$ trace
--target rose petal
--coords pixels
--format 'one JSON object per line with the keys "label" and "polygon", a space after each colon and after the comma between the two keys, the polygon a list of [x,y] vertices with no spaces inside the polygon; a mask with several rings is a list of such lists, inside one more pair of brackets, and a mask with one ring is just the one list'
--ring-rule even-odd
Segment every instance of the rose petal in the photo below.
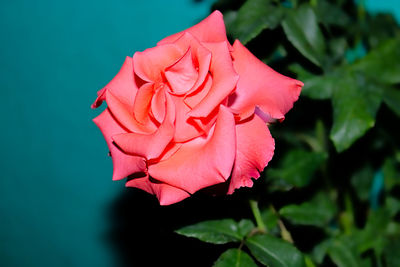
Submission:
{"label": "rose petal", "polygon": [[180,189],[163,183],[159,183],[151,182],[148,177],[136,178],[126,182],[126,187],[133,187],[141,189],[151,194],[156,195],[161,205],[170,205],[181,201],[186,198],[190,196],[186,191]]}
{"label": "rose petal", "polygon": [[133,106],[134,100],[138,89],[134,79],[133,62],[131,57],[126,57],[125,61],[117,75],[102,89],[98,93],[98,97],[92,106],[92,108],[96,108],[101,105],[101,103],[105,98],[105,93],[106,89],[112,91],[113,95],[130,108]]}
{"label": "rose petal", "polygon": [[179,95],[185,94],[186,92],[190,90],[195,83],[198,77],[198,73],[195,66],[192,57],[192,53],[190,48],[182,57],[182,58],[172,65],[166,68],[165,73],[166,78],[171,88],[173,93]]}
{"label": "rose petal", "polygon": [[193,125],[194,124],[200,129],[201,129],[204,134],[208,134],[210,130],[215,123],[215,122],[217,119],[217,117],[219,109],[217,108],[216,108],[206,117],[197,118],[191,117],[189,121],[193,121]]}
{"label": "rose petal", "polygon": [[128,129],[129,131],[139,133],[147,133],[154,132],[156,128],[154,124],[150,124],[150,123],[146,125],[138,123],[135,119],[132,112],[130,107],[122,102],[114,96],[111,90],[106,90],[106,100],[110,111],[113,115],[116,120],[124,127]]}
{"label": "rose petal", "polygon": [[204,117],[208,116],[210,112],[216,108],[225,99],[230,95],[235,88],[239,78],[233,67],[231,58],[227,42],[222,42],[220,43],[210,43],[204,44],[208,49],[212,51],[212,59],[211,63],[210,70],[213,80],[213,84],[209,92],[199,104],[195,106],[188,116],[197,117]]}
{"label": "rose petal", "polygon": [[177,33],[165,38],[158,43],[158,45],[169,43],[173,43],[175,41],[180,37],[181,37],[184,32],[189,32],[194,36],[201,42],[222,42],[227,40],[225,26],[223,19],[223,15],[219,11],[215,11],[199,23],[181,32]]}
{"label": "rose petal", "polygon": [[180,143],[170,142],[159,157],[150,161],[149,160],[149,164],[153,164],[155,162],[159,162],[165,160],[169,158],[174,154],[181,148],[182,144],[183,143]]}
{"label": "rose petal", "polygon": [[184,49],[190,48],[192,52],[195,65],[198,67],[198,75],[197,79],[195,83],[192,87],[186,94],[191,94],[192,92],[197,90],[203,83],[209,72],[211,61],[211,52],[200,43],[191,33],[185,32],[179,39],[174,42],[174,44]]}
{"label": "rose petal", "polygon": [[144,124],[144,125],[149,123],[150,119],[149,117],[151,108],[151,101],[155,90],[154,85],[153,83],[146,83],[140,87],[136,96],[134,106],[133,114],[136,119],[139,123]]}
{"label": "rose petal", "polygon": [[161,123],[165,116],[166,110],[165,104],[166,105],[165,91],[163,88],[159,88],[154,94],[151,101],[151,110],[152,114],[157,121]]}
{"label": "rose petal", "polygon": [[165,116],[164,120],[157,130],[154,133],[146,135],[147,134],[127,133],[119,134],[112,136],[113,140],[123,152],[143,157],[147,159],[147,160],[154,159],[160,156],[170,142],[174,136],[174,130],[175,111],[174,106],[171,99],[167,96],[167,112]]}
{"label": "rose petal", "polygon": [[[215,123],[219,109],[220,108],[216,108],[206,117],[199,117],[201,118],[189,117],[186,113],[186,117],[190,118],[186,120],[190,121],[190,124],[194,126],[200,134],[208,133],[209,131]],[[202,100],[208,93],[211,88],[212,84],[212,79],[211,75],[208,75],[205,81],[201,87],[191,95],[185,97],[184,101],[186,105],[192,108],[202,101]]]}
{"label": "rose petal", "polygon": [[135,73],[143,80],[149,82],[161,82],[163,78],[162,75],[166,67],[171,65],[181,58],[186,50],[182,50],[177,46],[173,44],[166,44],[147,49],[142,52],[136,52],[133,57],[133,61]]}
{"label": "rose petal", "polygon": [[256,178],[260,177],[260,172],[265,168],[272,157],[274,152],[274,140],[272,137],[266,124],[263,120],[256,115],[255,115],[244,122],[243,122],[236,125],[236,157],[233,169],[231,180],[229,187],[228,194],[232,194],[235,189],[242,187],[252,187],[253,183],[251,178]]}
{"label": "rose petal", "polygon": [[188,112],[190,112],[190,108],[184,103],[183,97],[172,96],[176,110],[175,133],[174,140],[176,142],[186,142],[205,133],[201,128],[197,127],[197,123],[196,123],[188,116]]}
{"label": "rose petal", "polygon": [[127,133],[114,119],[108,109],[106,109],[98,116],[93,120],[100,129],[105,139],[110,150],[114,168],[113,171],[113,180],[119,180],[124,178],[134,173],[143,172],[147,172],[146,164],[144,158],[136,156],[127,155],[120,151],[113,143],[111,136],[118,134]]}
{"label": "rose petal", "polygon": [[284,115],[293,107],[293,103],[298,99],[303,83],[294,79],[287,77],[276,72],[258,59],[250,52],[237,39],[233,45],[234,51],[231,53],[234,59],[233,64],[240,77],[235,93],[229,98],[229,107],[235,112],[239,113],[242,120],[253,114],[256,106],[257,106],[270,117],[281,120],[284,119]]}
{"label": "rose petal", "polygon": [[97,93],[97,97],[93,104],[91,106],[92,109],[98,108],[102,103],[105,99],[106,88],[104,88],[100,89]]}
{"label": "rose petal", "polygon": [[226,181],[230,175],[234,160],[236,151],[235,122],[232,114],[225,106],[220,106],[218,117],[214,130],[207,138],[200,137],[183,144],[181,148],[167,160],[159,162],[149,166],[149,174],[157,180],[182,189],[190,193],[194,193],[200,189]]}
{"label": "rose petal", "polygon": [[209,92],[212,86],[212,78],[210,74],[208,74],[205,79],[202,85],[195,92],[188,95],[184,97],[184,101],[186,105],[192,109],[193,108],[200,103]]}

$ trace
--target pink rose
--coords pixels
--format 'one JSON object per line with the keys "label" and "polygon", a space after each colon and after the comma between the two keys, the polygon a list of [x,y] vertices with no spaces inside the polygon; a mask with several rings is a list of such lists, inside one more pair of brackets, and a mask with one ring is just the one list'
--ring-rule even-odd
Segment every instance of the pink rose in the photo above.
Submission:
{"label": "pink rose", "polygon": [[245,186],[250,188],[253,184],[252,178],[258,178],[274,154],[274,141],[267,126],[274,119],[283,120],[286,112],[292,108],[294,102],[298,99],[303,83],[279,74],[260,61],[237,40],[231,46],[228,42],[222,15],[219,11],[215,12],[195,26],[161,40],[156,46],[134,54],[133,58],[127,57],[120,71],[108,85],[98,92],[98,97],[92,107],[97,107],[105,100],[108,106],[94,121],[103,133],[110,151],[114,166],[113,179],[117,180],[129,177],[126,186],[139,188],[157,196],[161,205],[167,205],[181,201],[201,189],[221,183],[229,183],[228,194],[232,194],[235,189]]}

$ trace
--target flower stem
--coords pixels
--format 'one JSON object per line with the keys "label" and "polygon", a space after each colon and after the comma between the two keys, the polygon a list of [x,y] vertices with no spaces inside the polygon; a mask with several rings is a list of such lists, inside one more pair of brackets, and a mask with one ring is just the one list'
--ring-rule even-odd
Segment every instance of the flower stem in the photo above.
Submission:
{"label": "flower stem", "polygon": [[257,225],[257,227],[260,231],[267,232],[266,226],[265,225],[261,217],[261,215],[260,210],[259,210],[257,201],[253,200],[250,200],[249,203],[254,217]]}

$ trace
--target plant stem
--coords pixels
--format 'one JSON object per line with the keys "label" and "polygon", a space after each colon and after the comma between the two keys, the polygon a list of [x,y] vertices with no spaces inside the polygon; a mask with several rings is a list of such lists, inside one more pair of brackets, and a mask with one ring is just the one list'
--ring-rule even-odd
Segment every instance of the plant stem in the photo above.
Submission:
{"label": "plant stem", "polygon": [[270,208],[275,215],[277,216],[278,220],[278,225],[280,229],[282,238],[283,239],[293,244],[294,242],[292,237],[290,233],[285,226],[283,222],[280,218],[278,213],[275,208],[271,205],[270,204]]}
{"label": "plant stem", "polygon": [[261,215],[260,211],[258,207],[258,202],[254,200],[249,200],[249,203],[254,217],[256,222],[257,226],[258,229],[264,232],[268,232],[267,231],[266,227],[261,217]]}
{"label": "plant stem", "polygon": [[345,211],[344,211],[340,214],[339,221],[341,226],[344,231],[345,234],[351,234],[354,223],[354,211],[349,193],[345,193],[344,197]]}

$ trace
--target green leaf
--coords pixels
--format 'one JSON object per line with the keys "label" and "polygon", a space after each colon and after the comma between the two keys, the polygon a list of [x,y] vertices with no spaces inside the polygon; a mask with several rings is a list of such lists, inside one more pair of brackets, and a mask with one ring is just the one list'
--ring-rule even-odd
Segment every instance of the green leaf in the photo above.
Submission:
{"label": "green leaf", "polygon": [[292,150],[287,154],[284,157],[278,169],[271,168],[267,170],[267,178],[273,181],[273,186],[280,188],[289,189],[293,187],[303,187],[309,184],[315,172],[328,156],[324,153],[310,152],[311,151],[302,150]]}
{"label": "green leaf", "polygon": [[391,217],[395,216],[396,214],[400,212],[400,200],[396,198],[389,196],[386,198],[385,204],[389,213]]}
{"label": "green leaf", "polygon": [[351,70],[356,71],[362,72],[368,76],[378,80],[385,84],[395,84],[400,82],[400,48],[400,38],[395,38],[384,42],[376,48],[374,49],[363,58],[356,62],[351,66]]}
{"label": "green leaf", "polygon": [[227,29],[231,32],[235,38],[239,39],[244,45],[258,35],[265,29],[272,29],[276,28],[279,24],[283,16],[283,9],[279,6],[275,5],[272,1],[266,0],[247,0],[240,8],[237,13],[236,17],[230,28]]}
{"label": "green leaf", "polygon": [[229,10],[223,13],[223,18],[226,28],[228,34],[232,34],[232,31],[233,33],[235,27],[234,26],[235,21],[236,21],[238,11]]}
{"label": "green leaf", "polygon": [[239,232],[242,237],[244,237],[248,235],[255,227],[254,223],[251,220],[247,219],[242,219],[238,224]]}
{"label": "green leaf", "polygon": [[302,5],[296,10],[290,10],[283,21],[282,24],[284,31],[288,39],[299,52],[312,62],[318,66],[322,66],[322,59],[324,55],[325,49],[325,43],[324,38],[320,30],[318,25],[317,18],[312,8],[308,5]]}
{"label": "green leaf", "polygon": [[369,214],[366,225],[361,231],[356,231],[354,235],[353,239],[356,243],[358,252],[362,253],[372,248],[379,257],[383,250],[383,249],[386,244],[386,238],[385,236],[390,219],[390,214],[389,210],[384,207],[375,211],[373,211]]}
{"label": "green leaf", "polygon": [[360,200],[364,201],[368,200],[373,181],[374,175],[374,171],[370,165],[366,165],[366,166],[356,172],[351,178],[351,183],[357,194]]}
{"label": "green leaf", "polygon": [[336,38],[330,39],[330,40],[328,44],[329,52],[329,57],[326,58],[328,62],[329,66],[333,66],[336,64],[344,63],[346,52],[348,49],[348,44],[346,39],[342,37],[338,37],[340,38]]}
{"label": "green leaf", "polygon": [[387,158],[386,158],[382,167],[383,174],[384,176],[384,180],[385,190],[389,192],[392,188],[398,185],[400,185],[400,173],[398,169],[396,167],[396,163],[394,159],[390,157],[389,157]]}
{"label": "green leaf", "polygon": [[314,261],[318,264],[322,264],[323,261],[331,244],[332,240],[333,239],[328,239],[321,242],[314,247],[312,253],[312,257]]}
{"label": "green leaf", "polygon": [[305,70],[303,67],[298,64],[293,64],[289,67],[290,71],[291,71],[297,74],[297,79],[303,82],[304,86],[301,92],[301,96],[306,96],[312,99],[321,100],[327,99],[331,98],[333,90],[337,86],[337,82],[338,78],[337,75],[329,74],[331,75],[314,75]]}
{"label": "green leaf", "polygon": [[398,185],[400,185],[400,174],[399,170],[396,166],[396,161],[392,158],[388,157],[384,162],[382,169],[384,177],[384,182],[385,188],[388,192],[389,191],[394,187]]}
{"label": "green leaf", "polygon": [[368,31],[367,37],[369,46],[373,48],[377,46],[382,42],[400,33],[400,28],[397,21],[392,14],[385,13],[381,13],[373,16],[367,17],[367,26],[366,28]]}
{"label": "green leaf", "polygon": [[261,211],[261,215],[263,222],[264,222],[268,232],[275,232],[275,230],[278,230],[278,218],[276,214],[269,209],[265,209]]}
{"label": "green leaf", "polygon": [[214,264],[213,267],[257,267],[257,265],[251,257],[245,252],[241,250],[237,249],[229,249],[223,253]]}
{"label": "green leaf", "polygon": [[383,100],[384,102],[396,115],[400,117],[400,90],[390,87],[384,87]]}
{"label": "green leaf", "polygon": [[293,245],[283,240],[270,235],[257,235],[251,237],[246,240],[246,244],[256,259],[262,263],[268,266],[273,267],[296,267],[305,266],[304,258],[301,252],[296,249]]}
{"label": "green leaf", "polygon": [[318,195],[313,199],[309,202],[305,202],[299,205],[287,205],[280,209],[279,214],[289,220],[294,224],[309,225],[317,226],[321,227],[326,226],[336,213],[336,208],[335,204],[331,201],[327,195],[322,193]]}
{"label": "green leaf", "polygon": [[[393,221],[390,221],[387,226],[386,231],[387,237],[390,238],[398,236],[400,236],[400,223],[397,223]],[[388,208],[389,213],[394,211],[390,209],[392,208]]]}
{"label": "green leaf", "polygon": [[329,248],[328,250],[328,254],[334,263],[339,267],[357,267],[361,266],[359,257],[355,250],[353,249],[349,243],[344,241],[345,240],[337,239],[331,243]]}
{"label": "green leaf", "polygon": [[366,80],[365,76],[358,74],[349,74],[343,77],[338,83],[333,95],[332,101],[333,109],[333,125],[330,133],[330,137],[334,144],[337,151],[342,152],[348,148],[359,138],[364,135],[367,130],[374,126],[376,113],[380,105],[382,98],[382,91],[379,85],[370,80]]}
{"label": "green leaf", "polygon": [[325,0],[318,0],[317,5],[315,8],[315,10],[318,20],[322,23],[326,25],[335,25],[344,27],[345,26],[350,22],[350,19],[348,15],[337,5],[332,4],[329,2]]}
{"label": "green leaf", "polygon": [[361,258],[360,263],[361,263],[360,266],[367,267],[371,267],[376,265],[373,265],[372,260],[371,258],[370,258]]}
{"label": "green leaf", "polygon": [[[333,90],[334,90],[337,85],[338,77],[333,75],[326,75],[324,76],[314,76],[310,78],[306,78],[302,80],[304,82],[304,86],[302,91],[302,95],[304,95],[312,99],[321,100],[327,99],[331,98]],[[300,79],[301,81],[301,76]]]}
{"label": "green leaf", "polygon": [[314,259],[318,264],[322,264],[324,259],[325,255],[329,255],[333,262],[339,267],[371,266],[371,262],[369,258],[364,259],[360,257],[361,252],[357,248],[361,239],[357,235],[362,231],[353,230],[357,231],[347,235],[339,235],[334,238],[330,238],[323,241],[314,248],[312,254]]}
{"label": "green leaf", "polygon": [[177,233],[185,236],[190,237],[196,238],[206,242],[217,244],[224,244],[230,242],[240,242],[244,236],[242,234],[238,225],[234,220],[230,219],[225,219],[221,220],[214,220],[201,222],[193,225],[184,227],[176,231]]}
{"label": "green leaf", "polygon": [[398,236],[396,239],[390,240],[390,241],[387,245],[384,250],[384,256],[386,264],[387,267],[396,267],[400,266],[400,259],[399,255],[400,247],[400,239]]}

